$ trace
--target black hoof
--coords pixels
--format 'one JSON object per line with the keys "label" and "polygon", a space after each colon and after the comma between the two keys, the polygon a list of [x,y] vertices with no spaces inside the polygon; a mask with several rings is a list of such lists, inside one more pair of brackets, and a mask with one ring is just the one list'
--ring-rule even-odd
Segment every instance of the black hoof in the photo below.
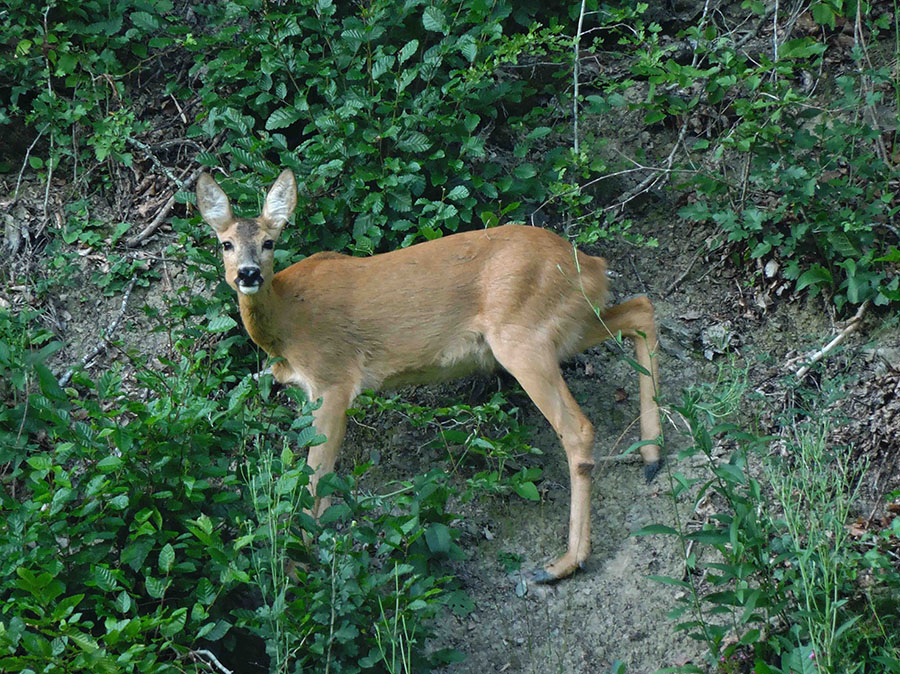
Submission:
{"label": "black hoof", "polygon": [[645,465],[644,473],[647,483],[650,484],[659,472],[663,464],[663,460],[661,459]]}
{"label": "black hoof", "polygon": [[559,579],[548,572],[544,569],[540,569],[532,572],[530,580],[537,584],[549,584],[554,583],[559,580]]}

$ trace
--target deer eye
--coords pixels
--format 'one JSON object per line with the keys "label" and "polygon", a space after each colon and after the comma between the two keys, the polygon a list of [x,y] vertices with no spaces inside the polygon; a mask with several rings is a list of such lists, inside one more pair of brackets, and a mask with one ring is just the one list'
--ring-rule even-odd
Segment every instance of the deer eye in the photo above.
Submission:
{"label": "deer eye", "polygon": [[274,240],[269,239],[269,240],[264,241],[263,245],[263,249],[268,250],[272,250],[274,246]]}
{"label": "deer eye", "polygon": [[225,241],[221,243],[224,251],[228,252],[232,251],[234,247],[232,242],[228,241]]}

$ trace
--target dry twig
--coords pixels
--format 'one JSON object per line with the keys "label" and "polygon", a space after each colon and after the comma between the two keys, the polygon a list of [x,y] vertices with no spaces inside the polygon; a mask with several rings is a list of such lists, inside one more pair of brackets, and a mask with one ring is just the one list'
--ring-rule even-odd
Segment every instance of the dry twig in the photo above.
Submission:
{"label": "dry twig", "polygon": [[846,339],[846,337],[860,326],[869,304],[867,299],[859,308],[855,315],[847,324],[840,333],[836,336],[825,346],[804,360],[804,365],[799,368],[796,372],[796,376],[801,379],[810,371],[812,365],[821,360]]}
{"label": "dry twig", "polygon": [[698,259],[705,253],[711,252],[705,246],[701,245],[686,269],[671,283],[667,290],[663,293],[663,297],[666,297],[671,294],[678,285],[688,276]]}
{"label": "dry twig", "polygon": [[101,338],[99,342],[93,349],[80,359],[76,365],[69,368],[63,375],[58,378],[58,382],[61,387],[66,386],[77,368],[82,368],[94,358],[102,353],[108,346],[110,338],[117,329],[125,313],[130,296],[137,280],[137,276],[133,276],[127,287],[118,313]]}
{"label": "dry twig", "polygon": [[217,670],[223,674],[233,674],[233,671],[225,667],[211,651],[204,649],[190,651],[190,654],[194,657],[202,661],[213,669]]}
{"label": "dry twig", "polygon": [[[171,211],[175,204],[175,194],[173,193],[160,210],[155,217],[141,232],[125,241],[125,247],[134,247],[140,245],[156,231]],[[183,190],[191,186],[199,177],[203,169],[196,169],[187,179],[182,182],[175,180],[177,187],[175,192]]]}

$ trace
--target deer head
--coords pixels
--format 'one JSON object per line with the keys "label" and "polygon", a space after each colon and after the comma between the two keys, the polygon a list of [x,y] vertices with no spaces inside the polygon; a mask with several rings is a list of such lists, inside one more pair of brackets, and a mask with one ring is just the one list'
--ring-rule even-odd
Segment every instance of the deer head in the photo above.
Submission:
{"label": "deer head", "polygon": [[203,218],[213,229],[222,245],[226,282],[239,293],[246,295],[255,294],[271,281],[273,275],[274,245],[288,219],[294,211],[297,201],[297,187],[293,173],[286,169],[279,176],[267,194],[261,215],[256,218],[236,218],[233,214],[227,195],[209,174],[200,175],[196,190],[198,207]]}

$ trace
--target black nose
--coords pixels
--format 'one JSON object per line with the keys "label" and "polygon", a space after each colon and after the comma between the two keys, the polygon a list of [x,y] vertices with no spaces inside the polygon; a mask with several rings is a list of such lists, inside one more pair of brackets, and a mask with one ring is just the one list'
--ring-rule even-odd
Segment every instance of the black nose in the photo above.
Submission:
{"label": "black nose", "polygon": [[238,281],[241,285],[253,286],[254,285],[261,285],[263,280],[260,269],[255,266],[246,266],[239,269],[237,277]]}

